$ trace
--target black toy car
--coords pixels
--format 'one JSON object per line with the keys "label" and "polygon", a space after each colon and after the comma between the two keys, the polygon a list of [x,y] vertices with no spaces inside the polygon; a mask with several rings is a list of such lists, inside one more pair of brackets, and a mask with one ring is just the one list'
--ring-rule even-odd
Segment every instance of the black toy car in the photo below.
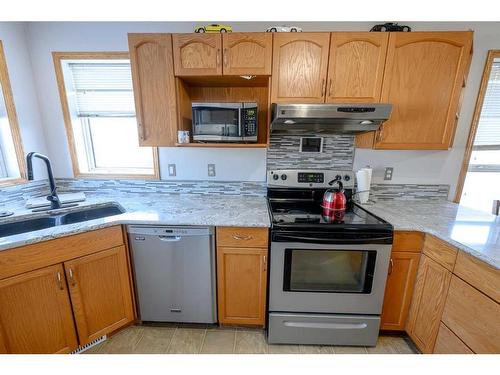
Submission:
{"label": "black toy car", "polygon": [[408,26],[403,25],[399,25],[396,23],[386,23],[384,24],[374,25],[370,31],[373,32],[410,32],[411,30],[412,29]]}

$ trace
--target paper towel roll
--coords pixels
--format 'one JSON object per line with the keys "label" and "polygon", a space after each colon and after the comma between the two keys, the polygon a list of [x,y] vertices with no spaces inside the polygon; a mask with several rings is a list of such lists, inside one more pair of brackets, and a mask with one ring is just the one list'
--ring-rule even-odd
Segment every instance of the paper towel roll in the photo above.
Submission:
{"label": "paper towel roll", "polygon": [[369,198],[371,180],[372,172],[372,168],[363,168],[356,172],[357,186],[358,195],[360,203],[367,203]]}

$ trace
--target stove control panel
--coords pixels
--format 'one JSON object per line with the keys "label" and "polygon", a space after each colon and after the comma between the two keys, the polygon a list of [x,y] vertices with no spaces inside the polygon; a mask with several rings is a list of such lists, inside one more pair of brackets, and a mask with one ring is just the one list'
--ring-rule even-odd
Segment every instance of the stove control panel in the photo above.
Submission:
{"label": "stove control panel", "polygon": [[335,179],[342,181],[344,188],[349,189],[354,188],[354,171],[338,170],[268,170],[267,183],[268,187],[286,187],[309,188],[330,188],[329,182]]}

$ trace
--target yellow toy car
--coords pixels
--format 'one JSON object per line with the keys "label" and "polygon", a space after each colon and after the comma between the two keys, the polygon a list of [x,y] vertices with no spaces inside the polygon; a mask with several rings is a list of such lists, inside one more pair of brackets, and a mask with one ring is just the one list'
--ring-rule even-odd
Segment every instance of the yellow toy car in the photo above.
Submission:
{"label": "yellow toy car", "polygon": [[206,33],[204,32],[211,33],[219,33],[232,32],[232,27],[228,25],[215,24],[211,24],[209,25],[201,26],[197,26],[195,30],[196,33]]}

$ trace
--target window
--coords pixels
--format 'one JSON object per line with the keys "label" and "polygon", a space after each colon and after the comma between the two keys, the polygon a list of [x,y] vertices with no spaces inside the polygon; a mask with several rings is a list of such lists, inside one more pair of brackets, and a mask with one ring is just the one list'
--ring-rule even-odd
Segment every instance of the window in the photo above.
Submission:
{"label": "window", "polygon": [[54,53],[56,70],[71,152],[75,176],[81,177],[158,178],[157,149],[149,147],[139,147],[130,64],[127,53]]}
{"label": "window", "polygon": [[2,42],[0,40],[0,185],[14,184],[25,181],[25,169],[24,154],[18,125],[16,112],[14,104]]}
{"label": "window", "polygon": [[460,199],[460,203],[466,206],[490,212],[492,211],[493,201],[500,199],[500,51],[490,51],[487,61],[474,117],[476,121],[471,128],[472,141],[468,146],[469,153],[466,157],[467,166],[465,179]]}

